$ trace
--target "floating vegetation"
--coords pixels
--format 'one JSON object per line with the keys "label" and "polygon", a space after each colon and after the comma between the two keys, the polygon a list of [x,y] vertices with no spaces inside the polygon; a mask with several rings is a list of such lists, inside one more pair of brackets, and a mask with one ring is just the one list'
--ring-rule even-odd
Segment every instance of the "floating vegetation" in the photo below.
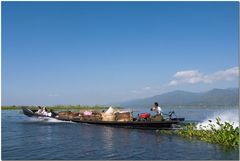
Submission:
{"label": "floating vegetation", "polygon": [[209,124],[208,126],[200,126],[200,128],[193,124],[189,124],[184,127],[183,129],[172,131],[163,131],[161,130],[157,131],[158,133],[171,134],[179,135],[190,139],[194,137],[203,141],[205,141],[211,143],[215,143],[221,145],[222,145],[233,148],[238,148],[239,146],[239,127],[234,127],[233,124],[232,124],[228,122],[221,122],[220,118],[217,118],[216,121],[216,125],[212,123],[211,122],[213,121],[209,120],[210,123]]}

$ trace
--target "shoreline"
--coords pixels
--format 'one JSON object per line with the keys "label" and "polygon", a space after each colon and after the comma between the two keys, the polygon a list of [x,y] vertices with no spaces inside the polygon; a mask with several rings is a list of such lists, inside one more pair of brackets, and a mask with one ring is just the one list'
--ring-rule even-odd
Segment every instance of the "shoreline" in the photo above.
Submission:
{"label": "shoreline", "polygon": [[[76,105],[56,105],[54,106],[43,106],[47,108],[47,109],[56,110],[105,110],[109,108],[110,107],[104,106],[92,106]],[[21,110],[21,107],[24,107],[22,106],[1,106],[1,110]],[[26,107],[30,109],[37,109],[37,106],[24,106],[25,107]],[[116,107],[114,108],[122,109],[122,107]]]}
{"label": "shoreline", "polygon": [[[109,106],[103,106],[97,105],[93,106],[83,105],[54,105],[50,106],[43,106],[49,109],[56,110],[105,110],[109,108]],[[180,105],[178,106],[161,106],[162,108],[166,108],[166,109],[170,108],[181,109],[183,108],[188,109],[195,109],[199,108],[204,109],[225,108],[227,109],[232,108],[239,108],[238,104],[237,106],[232,105],[230,106],[223,105],[221,106],[197,106],[199,105],[193,106],[184,106]],[[24,106],[1,106],[1,110],[20,110],[22,109],[20,108]],[[115,108],[119,109],[130,108],[130,107],[126,107],[112,106]],[[28,107],[30,109],[37,109],[37,106],[25,106],[23,107]],[[136,107],[136,108],[131,107],[131,108],[135,109],[144,108],[146,107]]]}

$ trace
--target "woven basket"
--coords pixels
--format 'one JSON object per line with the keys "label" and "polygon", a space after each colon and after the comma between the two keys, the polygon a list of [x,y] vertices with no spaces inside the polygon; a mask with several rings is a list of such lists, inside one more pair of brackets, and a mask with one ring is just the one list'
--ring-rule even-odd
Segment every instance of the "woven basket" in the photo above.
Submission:
{"label": "woven basket", "polygon": [[69,114],[72,112],[68,111],[63,111],[58,113],[58,118],[61,119],[65,120],[69,120]]}
{"label": "woven basket", "polygon": [[74,118],[79,116],[79,113],[77,112],[71,112],[71,114],[70,112],[68,116],[69,120],[73,120]]}
{"label": "woven basket", "polygon": [[102,121],[115,121],[116,119],[116,115],[114,114],[108,114],[102,113]]}
{"label": "woven basket", "polygon": [[121,122],[132,121],[133,119],[132,114],[129,112],[125,112],[127,113],[116,113],[116,120]]}

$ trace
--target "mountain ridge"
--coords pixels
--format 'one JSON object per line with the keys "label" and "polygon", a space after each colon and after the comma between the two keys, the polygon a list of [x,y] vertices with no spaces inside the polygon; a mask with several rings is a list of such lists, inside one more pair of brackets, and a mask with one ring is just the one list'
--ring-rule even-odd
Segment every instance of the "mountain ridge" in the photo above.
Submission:
{"label": "mountain ridge", "polygon": [[235,106],[239,105],[239,89],[237,88],[232,88],[222,89],[214,88],[214,89],[204,92],[190,92],[182,90],[177,90],[157,95],[151,97],[132,100],[123,102],[118,104],[119,106],[126,107],[143,106],[147,106],[151,105],[155,102],[157,102],[162,106]]}

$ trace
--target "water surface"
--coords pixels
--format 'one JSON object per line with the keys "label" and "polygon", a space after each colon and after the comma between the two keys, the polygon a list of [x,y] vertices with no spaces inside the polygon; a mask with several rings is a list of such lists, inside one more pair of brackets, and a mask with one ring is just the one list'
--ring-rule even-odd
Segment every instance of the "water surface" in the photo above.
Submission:
{"label": "water surface", "polygon": [[[159,134],[151,130],[145,130],[118,128],[95,125],[82,124],[59,121],[52,119],[48,120],[40,119],[35,119],[27,117],[17,111],[2,111],[2,159],[14,159],[29,160],[53,159],[68,160],[95,159],[155,159],[159,160],[168,159],[172,160],[191,159],[213,159],[217,160],[222,159],[238,159],[239,150],[228,149],[218,145],[211,144],[201,141],[195,139],[191,140],[177,136]],[[234,115],[233,120],[238,118],[238,109],[208,109],[174,109],[180,116],[184,116],[188,120],[195,120],[202,121],[217,114],[221,115],[221,112],[228,112]],[[165,111],[172,110],[170,109],[165,109]]]}

